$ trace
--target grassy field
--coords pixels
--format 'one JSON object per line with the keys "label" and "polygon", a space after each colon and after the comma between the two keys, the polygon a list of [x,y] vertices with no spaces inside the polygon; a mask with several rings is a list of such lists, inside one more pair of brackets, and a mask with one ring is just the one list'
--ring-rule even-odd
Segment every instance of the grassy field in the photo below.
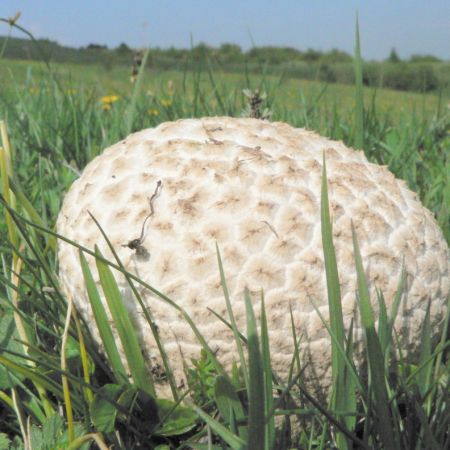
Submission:
{"label": "grassy field", "polygon": [[[367,344],[371,371],[368,383],[352,366],[352,349],[347,341],[338,342],[347,351],[344,355],[334,346],[337,363],[347,375],[338,376],[337,394],[326,408],[304,391],[297,376],[292,378],[292,385],[273,387],[264,328],[257,330],[251,306],[247,298],[247,327],[249,367],[252,383],[239,372],[218,378],[217,361],[207,347],[193,374],[193,401],[184,406],[150,396],[136,387],[136,380],[122,380],[120,367],[100,356],[83,322],[69,308],[57,280],[54,227],[63,194],[89,161],[106,147],[136,130],[184,117],[245,114],[247,102],[243,89],[268,94],[263,106],[272,113],[270,118],[303,127],[363,149],[370,160],[387,166],[415,192],[433,213],[450,242],[450,117],[447,97],[361,88],[263,76],[223,74],[206,64],[191,72],[141,72],[136,84],[130,83],[130,71],[122,68],[106,71],[103,67],[70,65],[46,67],[43,63],[0,61],[0,118],[5,124],[0,141],[3,215],[0,221],[2,268],[0,294],[0,329],[3,333],[0,344],[0,448],[64,449],[91,448],[151,449],[193,448],[198,449],[352,449],[440,449],[450,447],[448,424],[450,418],[448,340],[444,329],[438,346],[431,348],[429,324],[425,318],[421,357],[416,366],[391,358],[398,350],[391,326],[393,317],[382,319],[374,339]],[[325,247],[332,270],[336,270],[331,241]],[[265,415],[255,410],[262,397]],[[364,272],[357,267],[359,280],[364,287]],[[370,316],[365,317],[368,329],[374,331]],[[322,219],[325,228],[331,229],[325,212]],[[287,416],[295,417],[292,428]],[[331,331],[344,335],[340,328]],[[357,383],[358,398],[353,396]],[[107,278],[109,268],[102,267]]]}
{"label": "grassy field", "polygon": [[[278,77],[270,76],[240,75],[217,72],[213,66],[215,84],[220,87],[221,92],[227,92],[226,87],[232,86],[238,91],[249,87],[249,83],[258,86],[262,82],[277,94],[274,99],[277,114],[288,114],[288,111],[296,111],[292,115],[294,120],[304,102],[319,101],[324,108],[331,110],[339,103],[339,114],[350,114],[354,104],[354,86],[326,84],[316,81],[292,79],[282,76]],[[131,69],[121,66],[108,70],[101,66],[90,65],[82,66],[78,64],[66,65],[54,64],[55,69],[63,85],[69,90],[95,91],[99,96],[118,95],[125,98],[129,96],[132,87],[130,81]],[[403,114],[410,115],[414,112],[419,115],[434,115],[440,108],[444,110],[450,102],[450,94],[446,91],[441,99],[438,94],[424,94],[383,89],[365,88],[366,106],[370,104],[375,95],[377,110],[383,114],[390,112],[393,122],[400,120]],[[203,74],[185,73],[178,71],[157,71],[147,70],[142,91],[165,94],[185,93],[184,84],[192,88],[194,80],[199,83],[202,91],[212,94],[210,77],[206,69]],[[18,86],[27,86],[36,94],[40,86],[40,79],[48,77],[48,71],[44,63],[33,61],[10,61],[4,63],[0,68],[0,76],[3,82],[3,92]],[[168,89],[168,81],[173,82],[173,89]],[[208,101],[209,106],[217,109],[217,105]]]}

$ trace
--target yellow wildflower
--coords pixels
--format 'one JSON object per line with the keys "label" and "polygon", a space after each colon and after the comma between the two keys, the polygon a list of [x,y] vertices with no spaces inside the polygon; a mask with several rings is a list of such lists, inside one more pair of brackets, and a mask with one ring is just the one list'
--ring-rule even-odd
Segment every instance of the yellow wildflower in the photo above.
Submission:
{"label": "yellow wildflower", "polygon": [[108,95],[101,97],[100,101],[102,110],[106,111],[111,109],[113,103],[119,100],[119,96],[115,95]]}
{"label": "yellow wildflower", "polygon": [[100,102],[104,104],[111,104],[115,102],[119,99],[119,96],[115,95],[107,95],[102,97],[101,96]]}
{"label": "yellow wildflower", "polygon": [[162,106],[166,107],[170,107],[172,104],[172,100],[170,99],[162,99],[160,102]]}
{"label": "yellow wildflower", "polygon": [[148,109],[147,113],[151,116],[158,116],[159,114],[159,110],[154,108],[149,108],[151,109]]}

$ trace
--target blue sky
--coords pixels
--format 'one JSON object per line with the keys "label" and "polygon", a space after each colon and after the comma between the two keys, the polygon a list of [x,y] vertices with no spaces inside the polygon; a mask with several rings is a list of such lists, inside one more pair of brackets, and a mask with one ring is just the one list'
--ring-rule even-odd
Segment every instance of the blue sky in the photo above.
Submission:
{"label": "blue sky", "polygon": [[[370,59],[384,59],[393,46],[402,58],[415,54],[432,54],[450,60],[450,0],[230,0],[69,0],[0,0],[0,17],[7,18],[21,10],[22,16],[19,23],[39,37],[46,37],[69,46],[83,46],[93,42],[114,47],[123,42],[133,47],[153,46],[166,47],[190,47],[191,35],[195,44],[203,41],[214,46],[226,42],[237,43],[247,50],[252,44],[252,38],[256,45],[290,46],[303,50],[310,48],[328,50],[335,47],[353,53],[355,13],[359,12],[363,57]],[[0,35],[7,34],[7,26],[0,24]]]}

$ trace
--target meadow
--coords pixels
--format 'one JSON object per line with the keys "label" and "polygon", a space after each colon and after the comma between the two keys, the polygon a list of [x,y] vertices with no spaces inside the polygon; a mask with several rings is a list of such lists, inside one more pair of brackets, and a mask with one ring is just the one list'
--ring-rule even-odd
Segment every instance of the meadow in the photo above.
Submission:
{"label": "meadow", "polygon": [[[0,322],[0,449],[106,448],[209,449],[352,449],[441,449],[450,447],[449,421],[450,415],[447,319],[438,343],[431,343],[429,325],[425,319],[420,359],[416,365],[403,363],[397,356],[396,338],[391,328],[395,314],[391,310],[378,326],[373,340],[368,342],[367,355],[372,373],[366,382],[352,364],[351,342],[344,340],[333,348],[340,366],[349,368],[345,377],[339,377],[338,393],[326,408],[317,402],[301,386],[301,373],[292,376],[292,384],[280,387],[272,378],[265,325],[257,326],[247,298],[247,325],[245,345],[252,382],[238,370],[228,376],[222,375],[212,352],[206,346],[192,373],[191,399],[184,404],[154,398],[136,387],[136,380],[120,379],[118,365],[100,355],[90,336],[87,325],[70,309],[58,285],[57,274],[55,223],[64,193],[90,160],[107,146],[138,130],[177,118],[219,115],[238,116],[249,114],[248,97],[257,91],[264,98],[262,108],[272,121],[282,121],[312,130],[356,148],[362,148],[370,161],[387,166],[398,177],[403,179],[433,213],[450,243],[450,96],[441,92],[423,94],[370,88],[314,82],[264,74],[225,73],[206,60],[194,70],[156,71],[142,69],[134,83],[130,81],[131,70],[123,66],[107,70],[102,66],[49,65],[44,62],[0,60],[0,91],[2,207],[1,229]],[[330,241],[325,247],[333,271],[337,270]],[[362,267],[354,267],[362,287],[365,282]],[[375,330],[370,313],[366,318],[367,329]],[[329,217],[324,213],[322,226],[330,228]],[[114,286],[107,267],[103,267],[106,279]],[[254,410],[263,397],[262,413]],[[354,397],[355,382],[359,387],[359,398]],[[356,57],[355,71],[362,70]],[[330,333],[344,334],[339,327]],[[262,368],[264,377],[254,369]]]}

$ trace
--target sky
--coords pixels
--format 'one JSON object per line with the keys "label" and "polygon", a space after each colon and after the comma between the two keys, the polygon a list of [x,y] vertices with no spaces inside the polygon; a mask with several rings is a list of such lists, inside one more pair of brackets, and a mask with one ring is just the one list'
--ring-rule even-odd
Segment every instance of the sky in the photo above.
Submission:
{"label": "sky", "polygon": [[[325,51],[335,48],[352,53],[354,49],[355,17],[358,12],[363,57],[367,59],[385,59],[394,47],[401,58],[407,58],[413,54],[432,54],[444,59],[450,60],[450,0],[219,0],[0,0],[0,18],[9,18],[19,11],[23,14],[18,23],[38,37],[47,38],[69,46],[79,47],[94,43],[115,47],[123,42],[132,47],[169,47],[188,48],[201,42],[214,46],[224,43],[238,44],[245,50],[255,45],[289,46],[302,50],[310,48]],[[8,34],[8,25],[0,23],[0,35]],[[14,32],[12,36],[25,37],[20,32]]]}

